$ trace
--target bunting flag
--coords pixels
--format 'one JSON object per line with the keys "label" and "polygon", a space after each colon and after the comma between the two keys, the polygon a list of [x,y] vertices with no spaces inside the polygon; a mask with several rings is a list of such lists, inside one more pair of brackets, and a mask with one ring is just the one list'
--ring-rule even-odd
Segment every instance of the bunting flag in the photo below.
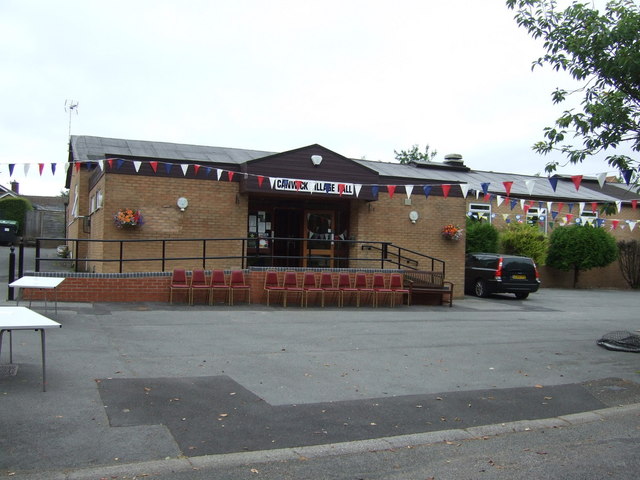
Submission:
{"label": "bunting flag", "polygon": [[345,190],[345,184],[343,183],[339,183],[338,186],[338,191],[340,196],[342,196]]}
{"label": "bunting flag", "polygon": [[574,206],[574,203],[568,203],[568,209],[570,213],[571,213]]}
{"label": "bunting flag", "polygon": [[260,175],[257,176],[258,186],[261,188],[264,180],[264,176]]}
{"label": "bunting flag", "polygon": [[632,200],[631,199],[631,204],[633,210],[634,208],[634,211],[637,207],[638,200],[634,200],[636,199]]}
{"label": "bunting flag", "polygon": [[189,165],[187,164],[180,164],[181,170],[182,168],[183,176],[186,176],[187,174],[188,169]]}
{"label": "bunting flag", "polygon": [[388,185],[387,188],[388,193],[390,198],[393,198],[393,196],[395,192],[396,186],[394,185]]}
{"label": "bunting flag", "polygon": [[75,162],[74,165],[76,173],[80,171],[81,165],[81,163],[79,162]]}
{"label": "bunting flag", "polygon": [[625,169],[620,171],[624,180],[627,186],[629,185],[632,177],[633,170],[629,169]]}
{"label": "bunting flag", "polygon": [[513,210],[517,204],[518,202],[517,200],[513,199],[511,199],[510,202],[510,209]]}
{"label": "bunting flag", "polygon": [[535,180],[528,180],[524,182],[529,193],[530,196],[531,194],[532,196],[535,185]]}
{"label": "bunting flag", "polygon": [[629,226],[631,231],[633,231],[636,226],[637,222],[637,221],[628,220],[627,222]]}
{"label": "bunting flag", "polygon": [[122,159],[117,159],[116,162],[116,169],[119,170],[122,166],[124,164],[124,160]]}
{"label": "bunting flag", "polygon": [[520,199],[520,207],[523,211],[525,206],[525,201],[524,199]]}
{"label": "bunting flag", "polygon": [[597,218],[596,221],[598,227],[601,228],[604,226],[605,220],[606,219],[601,218]]}
{"label": "bunting flag", "polygon": [[490,203],[492,198],[492,194],[491,193],[488,193],[484,194],[484,201],[488,202]]}
{"label": "bunting flag", "polygon": [[469,184],[460,184],[460,188],[463,196],[463,198],[467,198],[469,188]]}
{"label": "bunting flag", "polygon": [[620,213],[622,208],[622,201],[619,200],[615,202],[617,211],[617,213]]}
{"label": "bunting flag", "polygon": [[[223,170],[222,170],[218,168],[216,170],[217,176],[217,180],[220,181]],[[275,182],[275,178],[272,178],[271,185],[272,190],[274,187]]]}
{"label": "bunting flag", "polygon": [[513,181],[504,181],[503,184],[504,185],[507,196],[511,195],[510,194],[513,183]]}
{"label": "bunting flag", "polygon": [[602,189],[604,185],[606,179],[607,173],[605,172],[606,173],[601,173],[597,175],[597,179],[600,187]]}
{"label": "bunting flag", "polygon": [[576,191],[578,191],[583,178],[583,176],[581,175],[573,175],[575,176],[571,176],[571,178],[574,184]]}
{"label": "bunting flag", "polygon": [[9,164],[8,167],[9,167],[10,177],[13,176],[13,172],[15,165],[16,164]]}
{"label": "bunting flag", "polygon": [[488,192],[488,190],[490,183],[483,183],[481,184],[482,192],[486,195]]}
{"label": "bunting flag", "polygon": [[503,219],[506,223],[509,218],[509,214],[502,214]]}
{"label": "bunting flag", "polygon": [[139,172],[139,170],[141,166],[142,162],[140,161],[133,161],[133,164],[136,172]]}
{"label": "bunting flag", "polygon": [[206,175],[208,177],[210,176],[212,172],[212,168],[210,167],[205,167]]}
{"label": "bunting flag", "polygon": [[171,172],[171,168],[172,170],[173,164],[171,163],[165,163],[165,171],[167,174],[168,176]]}
{"label": "bunting flag", "polygon": [[198,172],[201,167],[202,166],[198,164],[194,164],[194,175],[197,176]]}
{"label": "bunting flag", "polygon": [[44,169],[44,163],[39,163],[38,165],[39,169],[39,173],[41,177],[42,175],[42,173]]}
{"label": "bunting flag", "polygon": [[553,220],[555,220],[559,212],[557,211],[551,211],[551,215]]}
{"label": "bunting flag", "polygon": [[294,184],[295,184],[296,191],[299,191],[302,185],[302,181],[300,180],[295,180]]}
{"label": "bunting flag", "polygon": [[373,185],[371,189],[372,196],[375,198],[377,198],[379,191],[379,187],[377,185]]}
{"label": "bunting flag", "polygon": [[498,195],[497,194],[496,199],[497,206],[500,206],[502,204],[503,200],[504,200],[502,196]]}
{"label": "bunting flag", "polygon": [[157,161],[151,161],[149,163],[154,173],[157,173],[158,163]]}
{"label": "bunting flag", "polygon": [[557,177],[549,177],[548,179],[553,190],[555,193],[557,187],[558,179]]}
{"label": "bunting flag", "polygon": [[359,194],[361,190],[362,186],[362,184],[355,184],[355,191],[356,197],[359,197]]}
{"label": "bunting flag", "polygon": [[592,202],[591,204],[593,214],[594,213],[595,213],[597,209],[597,202]]}
{"label": "bunting flag", "polygon": [[557,205],[558,212],[560,212],[562,209],[564,205],[564,203],[562,202],[558,202]]}
{"label": "bunting flag", "polygon": [[28,164],[24,164],[24,175],[27,176],[30,169],[30,164],[26,163]]}
{"label": "bunting flag", "polygon": [[523,210],[525,214],[527,214],[530,208],[531,208],[529,204],[527,204],[523,206]]}
{"label": "bunting flag", "polygon": [[101,171],[104,172],[105,168],[104,165],[105,160],[99,160],[98,163],[99,166]]}
{"label": "bunting flag", "polygon": [[573,218],[573,214],[570,213],[566,215],[567,221],[569,224]]}
{"label": "bunting flag", "polygon": [[234,172],[233,171],[229,171],[227,172],[228,176],[228,181],[233,181]]}
{"label": "bunting flag", "polygon": [[405,190],[408,200],[409,198],[410,200],[413,189],[413,185],[405,185]]}
{"label": "bunting flag", "polygon": [[423,188],[423,192],[424,192],[426,198],[428,198],[431,192],[432,188],[431,186],[427,185],[426,184]]}
{"label": "bunting flag", "polygon": [[56,171],[56,163],[51,163],[51,169],[52,175],[55,175]]}
{"label": "bunting flag", "polygon": [[448,197],[450,191],[451,185],[447,184],[442,184],[441,187],[443,195],[445,199]]}
{"label": "bunting flag", "polygon": [[548,201],[547,204],[547,211],[551,211],[553,203],[554,202]]}
{"label": "bunting flag", "polygon": [[619,222],[619,220],[615,219],[613,220],[612,221],[612,229],[615,230],[617,229]]}
{"label": "bunting flag", "polygon": [[[275,188],[276,178],[272,177],[270,177],[270,184],[272,189],[274,189]],[[218,174],[218,181],[220,177]]]}
{"label": "bunting flag", "polygon": [[585,202],[580,202],[578,203],[579,207],[579,215],[582,215],[584,211],[585,206]]}

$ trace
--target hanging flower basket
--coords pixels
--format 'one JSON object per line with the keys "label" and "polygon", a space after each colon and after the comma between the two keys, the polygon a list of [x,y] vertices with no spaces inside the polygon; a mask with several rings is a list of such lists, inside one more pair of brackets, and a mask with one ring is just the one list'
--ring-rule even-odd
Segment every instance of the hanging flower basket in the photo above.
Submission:
{"label": "hanging flower basket", "polygon": [[463,230],[457,226],[453,224],[447,224],[442,229],[441,234],[445,239],[450,240],[456,241],[461,239]]}
{"label": "hanging flower basket", "polygon": [[143,217],[139,210],[128,209],[124,208],[125,209],[119,209],[114,216],[114,223],[117,228],[127,228],[131,227],[142,226],[144,222]]}

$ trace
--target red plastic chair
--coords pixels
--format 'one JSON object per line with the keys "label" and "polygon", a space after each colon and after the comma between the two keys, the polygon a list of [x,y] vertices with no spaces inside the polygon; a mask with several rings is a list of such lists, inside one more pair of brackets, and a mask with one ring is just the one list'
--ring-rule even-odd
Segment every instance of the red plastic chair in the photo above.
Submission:
{"label": "red plastic chair", "polygon": [[[316,277],[315,273],[311,272],[305,272],[303,279],[303,294],[305,298],[304,305],[305,303],[305,307],[308,307],[309,294],[320,294],[322,299],[324,292],[322,288],[318,286]],[[324,305],[324,302],[321,303]]]}
{"label": "red plastic chair", "polygon": [[365,273],[356,273],[355,282],[354,286],[357,290],[357,306],[360,306],[361,295],[370,296],[373,307],[375,304],[375,293],[373,288],[369,284],[367,276]]}
{"label": "red plastic chair", "polygon": [[[395,298],[397,294],[403,295],[407,294],[407,305],[411,304],[410,303],[410,290],[403,286],[403,279],[401,273],[392,273],[390,276],[390,280],[389,287],[393,292],[391,296],[392,300],[392,306],[396,305],[395,304]],[[401,304],[403,303],[401,296]]]}
{"label": "red plastic chair", "polygon": [[172,278],[170,284],[170,303],[173,304],[173,291],[181,291],[186,292],[188,301],[190,294],[190,285],[186,273],[186,269],[174,269],[173,271]]}
{"label": "red plastic chair", "polygon": [[287,305],[287,299],[290,292],[295,294],[300,295],[301,308],[303,305],[304,295],[304,291],[302,287],[298,285],[297,275],[296,272],[285,272],[283,285],[284,289],[284,293],[283,304],[285,308]]}
{"label": "red plastic chair", "polygon": [[190,297],[189,302],[192,306],[194,303],[194,293],[197,291],[204,291],[207,295],[207,303],[209,303],[210,290],[210,286],[207,280],[206,276],[205,271],[201,269],[197,269],[192,271],[190,286]]}
{"label": "red plastic chair", "polygon": [[285,288],[279,284],[278,272],[274,271],[266,271],[265,278],[264,289],[267,295],[267,305],[271,304],[270,303],[270,295],[272,292],[278,294],[284,294]]}
{"label": "red plastic chair", "polygon": [[231,272],[231,276],[229,286],[230,292],[229,297],[229,304],[233,306],[235,299],[235,292],[245,292],[247,296],[247,300],[250,305],[251,301],[251,287],[245,281],[244,272],[241,270],[236,270]]}
{"label": "red plastic chair", "polygon": [[334,285],[334,278],[332,274],[328,272],[322,272],[320,278],[320,282],[319,287],[323,290],[322,297],[322,308],[325,304],[325,297],[327,293],[336,295],[336,303],[340,306],[340,289]]}
{"label": "red plastic chair", "polygon": [[209,286],[210,290],[210,298],[209,296],[210,305],[213,305],[215,298],[215,294],[220,291],[224,293],[223,302],[226,303],[230,296],[230,289],[228,284],[227,284],[225,275],[223,270],[213,270],[212,273],[211,282]]}
{"label": "red plastic chair", "polygon": [[339,274],[338,281],[338,286],[340,293],[340,306],[344,306],[345,294],[349,294],[350,297],[354,294],[358,294],[357,288],[353,287],[349,273],[343,273],[345,272]]}
{"label": "red plastic chair", "polygon": [[374,306],[378,307],[379,303],[379,297],[386,295],[389,299],[389,303],[392,307],[392,303],[394,291],[390,288],[386,286],[385,277],[382,273],[374,273],[372,287],[374,291]]}

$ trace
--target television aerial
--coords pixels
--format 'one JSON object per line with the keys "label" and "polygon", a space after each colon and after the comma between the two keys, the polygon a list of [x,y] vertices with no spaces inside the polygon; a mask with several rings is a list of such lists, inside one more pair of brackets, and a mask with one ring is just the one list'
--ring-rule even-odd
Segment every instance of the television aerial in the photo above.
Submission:
{"label": "television aerial", "polygon": [[68,127],[69,133],[69,138],[71,135],[71,121],[72,115],[75,111],[76,116],[78,114],[78,110],[79,102],[72,100],[65,100],[65,112],[69,112],[69,123]]}

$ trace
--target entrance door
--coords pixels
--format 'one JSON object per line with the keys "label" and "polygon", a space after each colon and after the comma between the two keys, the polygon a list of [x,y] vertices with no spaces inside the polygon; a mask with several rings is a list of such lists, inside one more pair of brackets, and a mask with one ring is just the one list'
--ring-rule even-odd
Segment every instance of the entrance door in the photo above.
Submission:
{"label": "entrance door", "polygon": [[300,239],[302,229],[301,220],[301,210],[295,209],[276,208],[274,211],[273,235],[279,239],[274,241],[274,266],[287,267],[300,267],[300,257],[302,256]]}
{"label": "entrance door", "polygon": [[333,268],[335,224],[335,216],[333,211],[306,210],[304,216],[304,230],[305,234],[304,249],[304,267]]}

